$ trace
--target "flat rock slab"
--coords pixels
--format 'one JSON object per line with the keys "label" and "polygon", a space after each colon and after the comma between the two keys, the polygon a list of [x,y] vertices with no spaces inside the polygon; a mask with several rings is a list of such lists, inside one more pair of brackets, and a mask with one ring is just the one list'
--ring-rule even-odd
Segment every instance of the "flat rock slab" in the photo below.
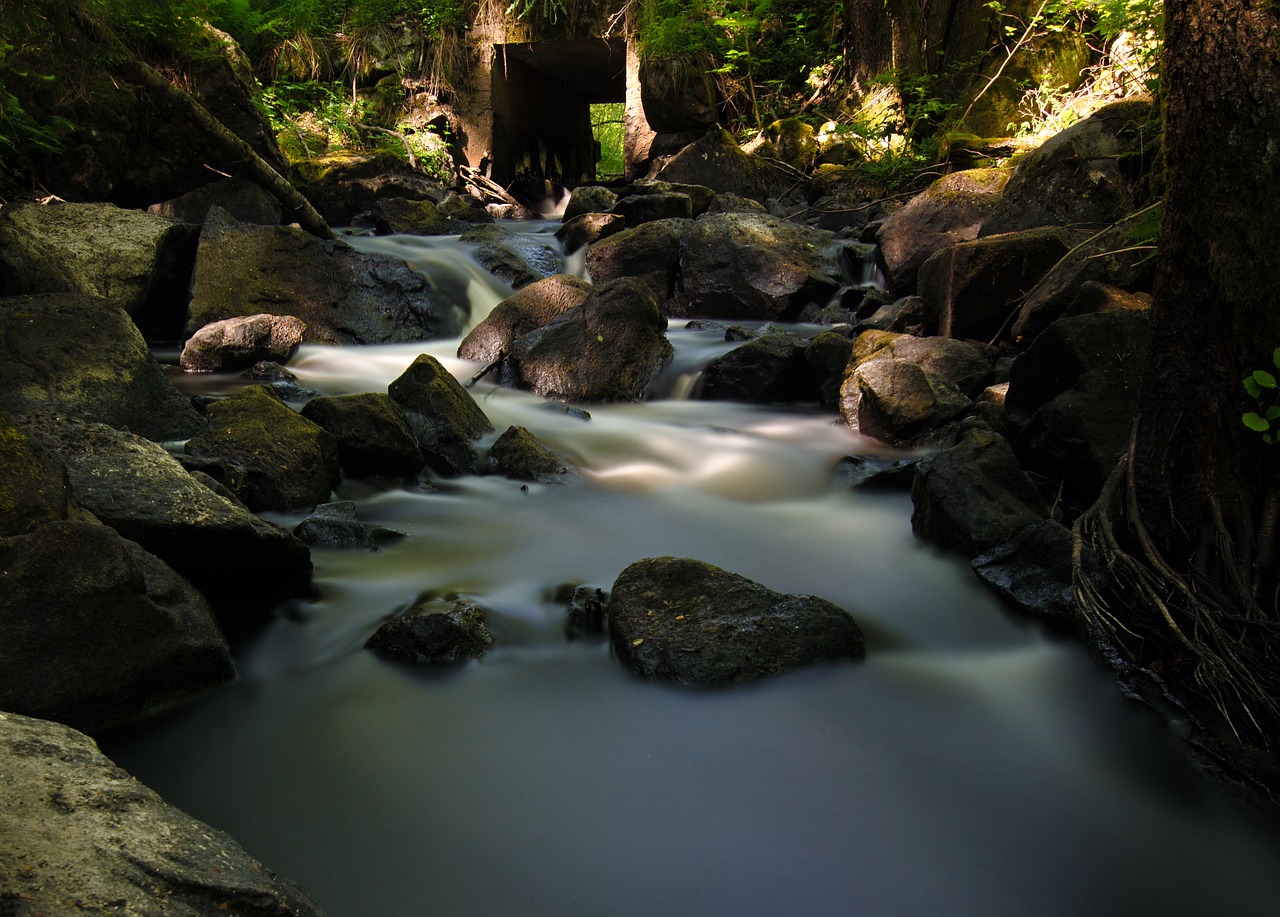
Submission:
{"label": "flat rock slab", "polygon": [[641,560],[624,569],[612,587],[608,609],[610,634],[615,654],[636,676],[699,686],[724,685],[787,672],[817,661],[844,657],[861,658],[865,655],[863,635],[851,615],[831,602],[811,596],[781,594],[736,574],[693,559],[664,557]]}

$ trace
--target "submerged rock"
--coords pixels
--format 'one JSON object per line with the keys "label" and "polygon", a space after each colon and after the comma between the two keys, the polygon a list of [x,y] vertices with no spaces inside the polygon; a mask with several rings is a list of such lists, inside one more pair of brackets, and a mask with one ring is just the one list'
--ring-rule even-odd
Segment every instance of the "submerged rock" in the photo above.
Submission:
{"label": "submerged rock", "polygon": [[564,268],[563,261],[556,247],[534,235],[515,233],[497,225],[481,225],[460,235],[460,241],[471,246],[474,257],[491,273],[518,288],[562,272]]}
{"label": "submerged rock", "polygon": [[366,642],[366,647],[415,663],[452,664],[480,657],[495,644],[485,624],[483,611],[476,605],[455,600],[433,599],[417,603],[407,611],[384,623]]}
{"label": "submerged rock", "polygon": [[322,911],[305,893],[249,856],[232,838],[174,808],[100,753],[92,739],[62,724],[0,712],[0,838],[0,898],[9,914],[111,913],[179,917],[218,914],[323,917]]}
{"label": "submerged rock", "polygon": [[313,513],[293,528],[293,535],[303,542],[314,547],[337,548],[363,548],[376,550],[383,541],[405,537],[406,533],[376,524],[362,522],[357,519],[355,501],[338,501],[317,506]]}
{"label": "submerged rock", "polygon": [[556,452],[539,440],[526,428],[513,425],[508,428],[491,447],[489,455],[489,467],[496,473],[512,479],[543,483],[562,483],[578,478],[580,473]]}
{"label": "submerged rock", "polygon": [[635,674],[645,678],[706,686],[723,685],[783,673],[820,660],[845,657],[860,658],[865,654],[862,632],[847,611],[816,597],[778,593],[748,579],[697,560],[663,557],[639,561],[626,568],[614,582],[608,606],[609,628],[615,654]]}

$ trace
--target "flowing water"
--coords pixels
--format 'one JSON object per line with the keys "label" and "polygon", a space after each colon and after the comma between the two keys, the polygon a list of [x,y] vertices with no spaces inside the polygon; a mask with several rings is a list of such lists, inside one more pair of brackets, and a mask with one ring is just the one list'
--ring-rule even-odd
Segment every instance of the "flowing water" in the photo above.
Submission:
{"label": "flowing water", "polygon": [[[1166,725],[1122,699],[1113,680],[1076,643],[1056,640],[1004,611],[963,564],[913,541],[906,496],[853,493],[832,473],[840,457],[869,448],[829,414],[661,398],[639,405],[591,406],[589,420],[527,395],[478,383],[473,392],[499,433],[514,422],[526,426],[585,471],[578,484],[527,486],[494,476],[435,482],[435,489],[384,489],[344,482],[363,519],[408,533],[378,552],[315,550],[317,598],[286,604],[265,630],[238,646],[239,683],[169,719],[103,744],[110,755],[177,806],[230,833],[254,855],[304,886],[333,917],[685,915],[1272,915],[1280,912],[1280,834],[1192,773]],[[868,636],[866,662],[829,664],[732,690],[688,690],[633,680],[601,641],[567,639],[556,587],[579,582],[607,588],[629,562],[655,555],[695,556],[783,591],[817,594],[852,611]],[[459,594],[484,606],[498,645],[480,661],[441,671],[390,663],[361,647],[379,623],[426,592]],[[456,341],[425,345],[304,349],[291,365],[304,386],[329,394],[383,390],[421,352],[432,352],[464,380],[477,369],[453,357]],[[424,243],[364,239],[368,247],[398,246],[426,270],[437,255],[450,266],[446,285],[481,311],[503,294],[500,284],[457,267],[457,250],[425,253]],[[727,346],[715,333],[672,327],[676,359],[657,391],[687,391],[689,374]],[[205,389],[234,385],[230,379],[199,379]]]}

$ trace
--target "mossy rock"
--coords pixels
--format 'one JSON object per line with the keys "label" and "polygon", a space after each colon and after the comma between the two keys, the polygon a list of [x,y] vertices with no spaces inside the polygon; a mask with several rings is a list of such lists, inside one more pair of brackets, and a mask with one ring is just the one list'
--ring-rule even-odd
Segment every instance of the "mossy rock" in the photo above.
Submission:
{"label": "mossy rock", "polygon": [[415,474],[424,465],[424,458],[401,406],[384,393],[363,393],[343,396],[321,396],[310,401],[301,409],[301,415],[323,428],[336,438],[343,471],[354,477],[381,475],[404,478]]}
{"label": "mossy rock", "polygon": [[474,441],[493,429],[486,415],[452,374],[435,358],[428,354],[421,354],[388,388],[389,396],[404,410],[411,429],[428,466],[439,473],[450,476],[474,473],[477,468],[477,459],[473,445]]}
{"label": "mossy rock", "polygon": [[496,473],[512,479],[542,483],[561,483],[578,477],[578,471],[556,452],[541,441],[526,428],[513,425],[508,428],[491,447],[489,455],[490,468]]}
{"label": "mossy rock", "polygon": [[66,467],[57,456],[38,442],[32,441],[26,433],[0,418],[0,538],[25,534],[35,526],[45,522],[67,518],[71,508]]}

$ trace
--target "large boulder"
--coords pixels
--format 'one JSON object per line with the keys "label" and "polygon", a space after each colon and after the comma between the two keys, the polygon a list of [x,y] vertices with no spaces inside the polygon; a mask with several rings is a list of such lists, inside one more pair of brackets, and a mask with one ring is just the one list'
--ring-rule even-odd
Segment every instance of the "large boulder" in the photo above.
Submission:
{"label": "large boulder", "polygon": [[494,307],[486,318],[476,325],[461,342],[458,349],[458,356],[463,359],[488,363],[509,350],[514,340],[550,322],[571,308],[581,305],[592,289],[591,284],[572,275],[558,274],[523,287]]}
{"label": "large boulder", "polygon": [[187,372],[215,372],[249,368],[262,361],[284,364],[290,360],[300,346],[306,331],[306,324],[296,317],[261,314],[214,322],[200,328],[185,343],[180,358],[180,366]]}
{"label": "large boulder", "polygon": [[407,478],[417,473],[424,465],[425,459],[407,419],[403,408],[387,394],[375,392],[341,396],[321,396],[308,401],[300,411],[301,415],[330,433],[337,440],[340,462],[345,473],[353,477],[365,477],[383,475],[395,478]]}
{"label": "large boulder", "polygon": [[301,192],[327,221],[334,226],[350,226],[360,214],[374,211],[378,202],[387,199],[428,200],[437,203],[443,198],[447,190],[441,183],[414,169],[390,152],[358,152],[343,150],[293,164],[293,177]]}
{"label": "large boulder", "polygon": [[698,397],[704,400],[719,400],[766,404],[816,400],[818,392],[806,356],[809,347],[805,342],[785,334],[766,334],[751,340],[709,363],[699,379]]}
{"label": "large boulder", "polygon": [[243,917],[270,913],[286,917],[323,917],[322,911],[305,893],[249,856],[231,837],[179,811],[104,756],[90,738],[64,725],[4,712],[0,715],[0,837],[0,901],[6,902],[6,913],[29,915],[81,912],[186,917],[221,914]]}
{"label": "large boulder", "polygon": [[584,248],[627,228],[627,221],[622,215],[602,212],[582,213],[566,220],[556,232],[555,237],[562,243],[566,255],[572,255]]}
{"label": "large boulder", "polygon": [[972,403],[955,385],[907,360],[871,360],[857,367],[850,373],[841,389],[841,411],[847,423],[862,435],[890,445],[903,447],[928,443],[940,437],[951,423],[966,415]]}
{"label": "large boulder", "polygon": [[254,512],[269,510],[288,511],[327,502],[341,475],[337,441],[330,434],[285,405],[271,389],[263,386],[250,386],[208,406],[210,430],[186,442],[186,454],[199,458],[220,460],[228,468],[227,486]]}
{"label": "large boulder", "polygon": [[435,358],[428,354],[422,354],[388,387],[389,396],[403,409],[427,465],[439,474],[453,476],[476,473],[478,467],[478,459],[473,443],[479,438],[493,429],[486,415],[452,374]]}
{"label": "large boulder", "polygon": [[367,640],[365,646],[390,656],[415,663],[440,664],[453,664],[480,657],[495,644],[486,626],[483,612],[477,605],[448,599],[428,599],[419,602],[406,611],[386,622]]}
{"label": "large boulder", "polygon": [[710,63],[693,56],[648,57],[640,62],[639,79],[641,87],[641,102],[646,120],[654,132],[662,134],[681,132],[692,129],[704,129],[717,123],[718,92],[711,71]]}
{"label": "large boulder", "polygon": [[1144,203],[1142,181],[1157,152],[1159,127],[1151,101],[1132,100],[1113,103],[1056,135],[1020,160],[1001,200],[983,224],[980,233],[983,237],[1046,226],[1105,227],[1130,214]]}
{"label": "large boulder", "polygon": [[752,142],[744,146],[744,151],[767,158],[777,160],[798,171],[807,171],[812,168],[819,152],[819,143],[813,126],[796,118],[784,118],[766,125]]}
{"label": "large boulder", "polygon": [[0,349],[6,356],[0,379],[0,409],[15,414],[46,411],[88,421],[97,421],[159,441],[185,439],[203,430],[206,424],[184,396],[167,380],[137,328],[125,312],[107,302],[77,294],[51,294],[40,296],[21,296],[0,300]]}
{"label": "large boulder", "polygon": [[658,370],[669,360],[673,350],[664,333],[668,323],[650,289],[636,279],[625,278],[596,285],[583,303],[562,313],[554,321],[516,340],[499,373],[503,382],[545,397],[570,402],[621,402],[642,400]]}
{"label": "large boulder", "polygon": [[229,611],[303,591],[310,582],[311,564],[308,549],[282,529],[216,494],[193,476],[159,445],[103,425],[50,418],[39,426],[40,435],[66,464],[71,495],[76,504],[165,562]]}
{"label": "large boulder", "polygon": [[608,188],[596,185],[582,185],[573,189],[561,218],[566,222],[576,217],[592,213],[604,213],[609,212],[618,199],[618,195]]}
{"label": "large boulder", "polygon": [[283,222],[284,214],[280,201],[251,179],[240,177],[231,177],[218,180],[194,189],[175,198],[148,207],[146,212],[197,226],[203,225],[211,209],[216,206],[221,208],[237,221],[267,225],[277,225]]}
{"label": "large boulder", "polygon": [[45,522],[28,534],[0,539],[0,673],[0,709],[66,723],[81,729],[96,730],[145,719],[233,680],[235,673],[225,641],[203,596],[156,557],[97,522],[69,520]]}
{"label": "large boulder", "polygon": [[683,291],[682,261],[683,241],[694,225],[690,220],[665,220],[646,223],[611,235],[592,245],[586,254],[586,267],[594,282],[600,283],[625,277],[636,278],[647,285],[660,304],[666,304]]}
{"label": "large boulder", "polygon": [[196,226],[108,204],[55,203],[44,206],[33,204],[0,208],[0,295],[70,293],[101,298],[126,312],[150,337],[174,339],[182,327],[182,315],[194,262],[199,231]]}
{"label": "large boulder", "polygon": [[926,457],[918,464],[912,490],[913,505],[912,527],[917,536],[930,543],[974,557],[1011,540],[1028,527],[1038,524],[1047,517],[1047,509],[1033,483],[1022,469],[1013,450],[1004,438],[979,421],[970,421],[962,429],[953,446]]}
{"label": "large boulder", "polygon": [[975,239],[983,222],[990,214],[1002,195],[1010,173],[1001,169],[977,169],[951,173],[939,179],[886,219],[876,233],[887,278],[894,292],[900,296],[915,291],[917,273],[926,260],[935,253],[951,245]]}
{"label": "large boulder", "polygon": [[1079,612],[1074,595],[1073,557],[1075,546],[1072,531],[1052,519],[1026,529],[1014,539],[975,558],[972,563],[975,573],[1007,603],[1021,613],[1059,628],[1070,629],[1077,625]]}
{"label": "large boulder", "polygon": [[769,198],[776,189],[766,163],[742,150],[729,132],[719,125],[714,125],[701,138],[683,148],[660,165],[650,177],[656,180],[709,187],[718,192],[728,192],[761,202]]}
{"label": "large boulder", "polygon": [[428,236],[460,234],[470,228],[470,224],[441,213],[435,202],[428,200],[411,200],[404,198],[387,198],[376,201],[373,213],[375,230],[379,235],[402,234]]}
{"label": "large boulder", "polygon": [[716,686],[780,674],[822,660],[863,657],[865,651],[862,633],[850,614],[832,603],[812,596],[781,594],[736,574],[697,560],[661,556],[639,561],[624,569],[613,585],[608,605],[609,630],[614,653],[638,677],[701,686]]}
{"label": "large boulder", "polygon": [[950,246],[935,253],[920,267],[917,284],[919,295],[938,311],[940,318],[939,333],[948,337],[989,339],[1001,331],[1014,311],[1037,282],[1083,238],[1077,231],[1057,228],[1040,228],[987,237]]}
{"label": "large boulder", "polygon": [[0,538],[26,534],[35,526],[47,522],[67,518],[73,508],[66,468],[61,458],[26,429],[13,426],[7,417],[0,416]]}
{"label": "large boulder", "polygon": [[392,257],[357,252],[341,240],[321,240],[295,227],[268,227],[239,223],[215,207],[202,229],[186,331],[189,335],[211,322],[258,314],[289,315],[302,319],[307,327],[305,341],[330,344],[415,342],[454,336],[462,331],[469,317],[461,307],[440,298],[425,276]]}

